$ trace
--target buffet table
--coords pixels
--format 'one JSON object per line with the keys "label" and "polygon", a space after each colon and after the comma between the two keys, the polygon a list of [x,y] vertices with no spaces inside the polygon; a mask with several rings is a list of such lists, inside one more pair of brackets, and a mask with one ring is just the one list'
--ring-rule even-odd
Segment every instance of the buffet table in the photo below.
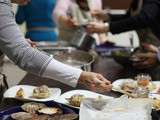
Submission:
{"label": "buffet table", "polygon": [[[122,78],[134,77],[137,73],[137,72],[130,68],[125,68],[118,64],[111,58],[103,57],[99,57],[96,61],[93,66],[93,71],[103,74],[106,78],[113,82],[114,80]],[[49,86],[50,87],[57,87],[61,89],[63,93],[70,90],[79,89],[85,89],[77,85],[77,88],[73,88],[56,81],[44,78],[41,78],[34,75],[28,73],[19,84],[35,85],[36,86],[42,85],[44,84]],[[9,99],[4,99],[0,108],[1,109],[8,108],[15,105],[18,105],[23,104],[19,101]],[[118,97],[122,94],[118,93],[111,91],[112,92],[104,93],[104,94],[109,96]],[[156,120],[155,118],[154,120]]]}

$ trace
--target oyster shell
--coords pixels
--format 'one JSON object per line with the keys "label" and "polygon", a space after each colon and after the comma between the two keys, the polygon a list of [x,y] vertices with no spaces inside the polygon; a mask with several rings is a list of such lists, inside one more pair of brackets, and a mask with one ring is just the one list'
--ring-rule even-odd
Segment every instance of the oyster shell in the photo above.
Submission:
{"label": "oyster shell", "polygon": [[11,115],[11,119],[12,118],[15,120],[37,120],[37,115],[35,114],[33,114],[25,112],[16,112],[18,113],[14,113]]}
{"label": "oyster shell", "polygon": [[50,94],[50,92],[48,86],[44,85],[41,86],[36,88],[33,90],[32,98],[33,97],[34,98],[41,99],[48,98]]}
{"label": "oyster shell", "polygon": [[76,107],[80,107],[81,101],[86,97],[83,95],[78,94],[71,96],[71,98],[66,98],[67,101],[68,99],[69,104]]}
{"label": "oyster shell", "polygon": [[21,88],[17,91],[16,96],[16,97],[20,98],[24,98],[24,92],[23,88]]}
{"label": "oyster shell", "polygon": [[39,110],[46,107],[46,105],[41,103],[40,103],[30,102],[32,103],[27,103],[21,106],[21,108],[25,111],[29,113],[35,113]]}
{"label": "oyster shell", "polygon": [[50,107],[45,107],[47,108],[43,108],[37,112],[49,115],[62,114],[63,112],[60,108]]}

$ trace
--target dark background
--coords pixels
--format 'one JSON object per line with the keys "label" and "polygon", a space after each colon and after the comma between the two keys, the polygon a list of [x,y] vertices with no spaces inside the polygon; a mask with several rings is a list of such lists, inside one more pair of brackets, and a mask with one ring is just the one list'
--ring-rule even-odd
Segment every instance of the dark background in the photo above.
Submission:
{"label": "dark background", "polygon": [[103,0],[104,9],[106,7],[110,7],[112,9],[127,9],[128,8],[130,3],[131,3],[132,0]]}

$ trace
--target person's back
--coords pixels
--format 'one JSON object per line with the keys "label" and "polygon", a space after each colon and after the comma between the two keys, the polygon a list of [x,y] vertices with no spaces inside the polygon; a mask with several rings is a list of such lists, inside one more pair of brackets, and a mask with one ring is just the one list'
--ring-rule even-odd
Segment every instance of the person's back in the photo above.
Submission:
{"label": "person's back", "polygon": [[55,25],[52,15],[52,12],[55,6],[56,2],[56,0],[32,0],[25,6],[19,6],[16,16],[16,22],[19,24],[21,24],[26,21],[26,25],[27,29],[26,37],[29,38],[34,41],[55,41],[57,38],[56,32],[54,31]]}

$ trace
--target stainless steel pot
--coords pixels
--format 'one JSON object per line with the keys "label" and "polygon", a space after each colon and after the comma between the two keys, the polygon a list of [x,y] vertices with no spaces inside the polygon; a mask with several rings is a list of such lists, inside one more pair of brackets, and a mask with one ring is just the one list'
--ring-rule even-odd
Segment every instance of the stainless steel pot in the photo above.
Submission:
{"label": "stainless steel pot", "polygon": [[86,71],[91,71],[92,67],[92,65],[94,61],[95,60],[93,55],[89,54],[90,53],[83,51],[75,49],[77,48],[71,47],[63,47],[61,46],[57,43],[44,42],[41,42],[37,43],[37,48],[45,52],[50,54],[51,55],[56,59],[64,63],[72,66],[75,67],[79,68]]}
{"label": "stainless steel pot", "polygon": [[53,55],[53,57],[57,60],[61,62],[72,66],[75,67],[79,68],[85,71],[91,71],[92,69],[92,65],[94,61],[94,57],[90,54],[86,52],[78,50],[68,49],[69,50],[59,51],[56,52],[52,50],[43,50],[46,52]]}

